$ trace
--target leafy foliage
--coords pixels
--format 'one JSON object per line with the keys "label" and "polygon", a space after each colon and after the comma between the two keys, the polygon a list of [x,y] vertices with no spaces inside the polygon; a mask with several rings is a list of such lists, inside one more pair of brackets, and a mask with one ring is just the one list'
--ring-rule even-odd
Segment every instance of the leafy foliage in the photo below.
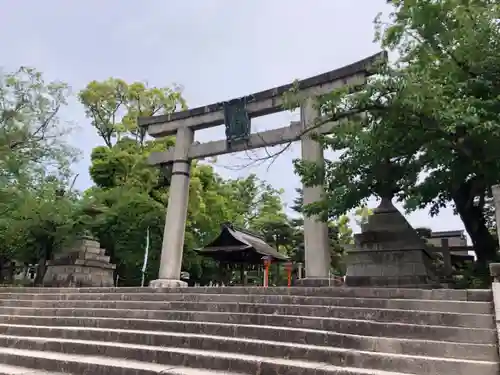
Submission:
{"label": "leafy foliage", "polygon": [[[408,210],[428,207],[433,215],[451,201],[472,239],[479,261],[483,263],[496,257],[496,242],[489,232],[485,220],[486,202],[491,193],[490,186],[500,180],[499,157],[498,79],[500,72],[498,5],[493,1],[427,0],[391,1],[395,8],[386,24],[377,19],[377,37],[383,47],[397,51],[401,57],[393,67],[378,67],[378,74],[368,82],[363,90],[353,94],[345,90],[326,95],[319,101],[319,108],[330,120],[347,119],[334,128],[331,136],[320,138],[325,146],[342,152],[338,161],[328,161],[326,166],[327,196],[325,203],[307,208],[336,218],[374,195],[404,200]],[[297,168],[306,181],[312,181],[318,176],[310,175],[301,163],[297,162]]]}
{"label": "leafy foliage", "polygon": [[185,109],[186,105],[179,89],[161,88],[150,88],[142,82],[135,82],[130,85],[119,79],[111,78],[103,82],[94,81],[90,82],[85,89],[79,93],[79,99],[84,106],[87,114],[98,134],[103,140],[106,146],[111,147],[115,138],[119,140],[123,134],[129,134],[142,145],[146,137],[145,130],[137,128],[137,117],[150,116],[170,113],[176,110],[178,106]]}
{"label": "leafy foliage", "polygon": [[59,82],[46,83],[41,73],[31,68],[22,67],[18,71],[11,73],[0,73],[0,184],[6,184],[31,173],[36,168],[42,168],[53,167],[53,171],[61,171],[68,172],[67,166],[75,160],[76,152],[64,142],[64,137],[71,129],[69,124],[60,122],[59,110],[65,105],[69,89],[66,84]]}
{"label": "leafy foliage", "polygon": [[31,68],[21,68],[17,72],[0,75],[0,239],[0,266],[13,265],[13,260],[27,264],[39,264],[35,283],[40,283],[44,275],[45,261],[58,251],[82,229],[78,216],[81,208],[78,203],[78,198],[71,190],[69,186],[71,174],[69,168],[78,153],[64,142],[64,135],[70,131],[71,127],[59,120],[59,111],[66,103],[69,88],[64,83],[56,82],[46,83],[40,73]]}

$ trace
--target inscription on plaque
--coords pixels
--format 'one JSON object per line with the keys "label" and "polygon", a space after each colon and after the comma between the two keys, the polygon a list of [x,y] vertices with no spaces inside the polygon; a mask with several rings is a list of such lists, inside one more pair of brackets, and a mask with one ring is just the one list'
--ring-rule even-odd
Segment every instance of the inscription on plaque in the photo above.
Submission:
{"label": "inscription on plaque", "polygon": [[239,99],[235,99],[224,103],[224,116],[226,132],[226,138],[229,148],[230,148],[232,144],[248,141],[251,129],[251,121],[246,108],[246,101],[243,97]]}

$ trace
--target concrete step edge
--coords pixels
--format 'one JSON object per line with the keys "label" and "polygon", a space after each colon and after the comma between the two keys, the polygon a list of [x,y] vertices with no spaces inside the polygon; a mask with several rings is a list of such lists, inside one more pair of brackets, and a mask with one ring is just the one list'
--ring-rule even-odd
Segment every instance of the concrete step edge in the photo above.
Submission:
{"label": "concrete step edge", "polygon": [[[240,375],[242,374],[209,370],[205,370],[176,366],[162,365],[137,361],[125,359],[117,359],[109,357],[94,356],[90,356],[75,354],[70,354],[55,352],[47,352],[10,348],[0,348],[0,355],[16,355],[24,357],[34,357],[38,359],[45,359],[68,362],[77,362],[104,366],[109,367],[117,367],[126,368],[134,370],[147,370],[160,375],[164,374],[193,375]],[[32,372],[20,373],[20,375],[71,375],[69,374],[42,372],[38,369],[32,370]],[[8,366],[14,368],[20,368],[16,366]]]}
{"label": "concrete step edge", "polygon": [[194,362],[196,366],[218,370],[223,370],[222,364],[235,363],[235,370],[242,371],[250,363],[270,363],[284,371],[284,367],[294,367],[324,370],[331,366],[335,371],[340,365],[352,363],[353,368],[365,368],[368,364],[372,369],[389,370],[388,366],[395,366],[394,371],[401,370],[420,375],[441,375],[462,372],[466,373],[479,372],[483,375],[497,375],[499,368],[498,362],[465,360],[446,358],[440,358],[399,354],[375,353],[345,349],[330,348],[328,358],[341,363],[330,363],[323,361],[307,361],[303,359],[284,359],[277,357],[264,357],[259,355],[195,349],[159,346],[153,346],[73,339],[69,340],[58,338],[44,338],[21,336],[0,335],[0,340],[10,347],[30,342],[35,345],[48,346],[52,343],[57,345],[43,348],[48,351],[55,350],[85,351],[96,350],[100,354],[105,352],[113,356],[128,356],[133,352],[139,352],[142,359],[157,363],[164,360],[178,361],[181,356],[183,364]]}
{"label": "concrete step edge", "polygon": [[328,297],[280,295],[211,294],[195,293],[166,293],[162,294],[154,293],[109,293],[49,294],[32,294],[22,293],[18,294],[6,293],[0,293],[0,305],[5,301],[42,301],[46,302],[55,301],[82,301],[133,302],[142,301],[151,303],[156,302],[185,302],[216,303],[227,302],[294,305],[303,306],[334,306],[360,308],[415,310],[423,312],[433,312],[487,315],[493,314],[494,308],[492,302],[461,301],[448,301],[413,299],[412,300],[395,298],[390,299],[384,298],[338,297]]}
{"label": "concrete step edge", "polygon": [[[42,361],[42,359],[69,363],[74,362],[78,362],[90,365],[98,365],[110,367],[127,368],[139,370],[146,370],[148,374],[158,374],[213,375],[232,375],[243,374],[240,372],[232,372],[191,368],[183,374],[182,367],[143,362],[120,358],[113,358],[107,357],[76,354],[69,354],[56,352],[28,350],[11,348],[4,348],[0,347],[0,356],[5,355],[19,356],[23,358],[35,358]],[[350,375],[406,375],[401,373],[376,370],[372,370],[333,366],[322,363],[306,362],[283,359],[277,359],[270,362],[268,358],[238,355],[239,358],[252,364],[255,369],[261,369],[264,363],[282,365],[290,367],[305,367],[312,370],[319,375],[327,374]]]}
{"label": "concrete step edge", "polygon": [[[197,321],[189,321],[173,319],[151,319],[129,318],[100,317],[96,316],[85,317],[77,316],[47,316],[25,315],[0,315],[0,322],[4,317],[8,320],[15,319],[44,320],[48,322],[60,320],[64,319],[65,321],[72,320],[80,326],[84,322],[84,326],[93,320],[116,323],[120,323],[120,326],[135,323],[145,323],[179,325],[185,326],[188,325],[195,327],[198,331],[200,326],[205,325],[211,327],[228,327],[235,329],[239,327],[243,328],[262,329],[303,332],[312,332],[321,334],[336,335],[350,335],[350,333],[327,330],[320,328],[309,328],[263,324],[243,324],[201,320]],[[466,341],[453,341],[449,338],[445,339],[440,339],[440,343],[447,343],[479,345],[496,345],[496,331],[457,327],[445,327],[425,326],[433,333],[440,330],[468,333],[485,333],[491,335],[491,341],[478,343]],[[380,326],[390,326],[392,333],[396,327],[422,327],[420,326],[396,323],[383,323],[367,321],[362,322],[374,327],[374,331],[380,332]],[[384,336],[388,339],[429,341],[429,338],[418,338],[391,336]],[[350,323],[360,323],[359,321],[353,320],[343,320]],[[375,336],[363,336],[373,338],[380,337],[379,334]],[[60,325],[57,327],[65,327]]]}
{"label": "concrete step edge", "polygon": [[[238,358],[261,358],[270,359],[266,357],[237,353],[205,350],[201,349],[184,348],[161,346],[134,344],[116,342],[98,341],[74,339],[39,337],[24,336],[6,335],[0,334],[0,338],[9,338],[21,340],[36,341],[44,342],[49,341],[60,343],[68,343],[75,342],[88,345],[113,347],[114,346],[135,349],[162,351],[172,351],[181,353],[192,354],[203,356],[211,356],[223,358],[228,356]],[[383,358],[388,357],[406,359],[424,359],[427,361],[441,361],[451,363],[465,363],[488,364],[498,364],[498,361],[484,361],[437,357],[377,352],[372,352],[342,348],[320,347],[323,349],[331,352],[332,354],[337,353],[346,353],[353,352],[368,356]],[[298,360],[298,362],[314,363],[316,362]],[[310,348],[316,348],[316,346],[306,345],[301,345]],[[283,360],[279,358],[270,358],[277,361]]]}
{"label": "concrete step edge", "polygon": [[[143,297],[148,297],[153,296],[160,297],[168,295],[181,297],[188,296],[211,297],[215,296],[255,298],[255,299],[268,297],[287,298],[298,298],[308,300],[312,300],[316,299],[333,301],[338,300],[380,301],[388,301],[405,302],[409,301],[419,303],[439,303],[473,305],[481,305],[490,306],[492,301],[445,300],[410,298],[412,299],[398,298],[364,297],[360,296],[349,297],[347,296],[300,295],[286,294],[241,294],[233,293],[227,294],[186,292],[160,293],[149,293],[145,292],[125,293],[110,292],[96,293],[85,292],[77,293],[50,293],[51,287],[43,289],[50,292],[38,293],[22,293],[0,292],[0,300],[4,300],[14,296],[31,297],[35,298],[40,296],[49,297],[58,297],[67,296],[64,298],[57,298],[58,301],[65,300],[74,300],[67,297],[86,296],[91,297],[99,295],[106,297],[105,301],[112,300],[112,297],[122,297],[116,300],[125,300],[122,298],[126,296]],[[154,299],[149,301],[162,301]],[[98,299],[89,299],[93,301]],[[26,299],[31,301],[31,298]],[[49,301],[52,299],[46,299]]]}
{"label": "concrete step edge", "polygon": [[0,375],[72,375],[67,373],[54,372],[50,372],[33,369],[25,368],[26,367],[13,366],[4,364],[0,364]]}
{"label": "concrete step edge", "polygon": [[[112,293],[135,293],[139,292],[158,293],[173,293],[196,292],[209,294],[213,293],[220,294],[252,294],[257,295],[274,294],[297,295],[338,296],[339,294],[344,295],[350,293],[367,298],[380,298],[380,294],[386,294],[388,299],[396,297],[407,299],[422,299],[421,295],[429,297],[423,299],[434,300],[479,301],[488,302],[492,302],[492,294],[491,290],[467,290],[445,289],[423,290],[425,289],[370,288],[326,287],[317,288],[301,287],[272,287],[268,288],[256,287],[200,287],[178,288],[117,287],[107,288],[95,287],[93,288],[50,288],[51,293],[80,293],[84,292],[97,293],[109,292]],[[0,292],[5,293],[27,293],[47,293],[49,288],[3,287]]]}
{"label": "concrete step edge", "polygon": [[[44,311],[54,311],[53,316],[58,314],[55,312],[70,311],[74,313],[78,311],[83,312],[92,311],[95,317],[97,312],[110,312],[123,313],[125,317],[132,312],[142,312],[145,314],[203,314],[229,316],[266,316],[290,318],[311,318],[322,320],[343,320],[369,322],[389,323],[393,320],[374,319],[374,316],[351,318],[343,318],[324,316],[313,316],[289,314],[275,313],[271,314],[223,311],[187,310],[174,310],[170,309],[160,310],[136,309],[98,308],[94,307],[90,308],[58,307],[32,307],[2,306],[0,303],[0,316],[2,310],[13,310],[17,312],[24,310],[24,311],[35,310],[39,312]],[[495,325],[493,316],[489,319],[484,326],[471,326],[468,321],[461,321],[462,325],[443,324],[439,325],[427,323],[416,324],[406,323],[399,324],[424,326],[445,327],[455,328],[493,330]],[[372,309],[375,312],[380,310]],[[461,314],[456,314],[459,318]],[[474,320],[471,316],[469,319]],[[351,309],[354,311],[357,309]]]}
{"label": "concrete step edge", "polygon": [[[299,306],[304,308],[313,309],[323,308],[324,309],[349,311],[353,310],[360,311],[372,312],[376,311],[406,313],[437,315],[446,315],[457,316],[474,319],[479,316],[493,317],[493,312],[485,314],[479,313],[465,313],[449,311],[404,309],[398,308],[381,308],[367,307],[347,306],[325,305],[304,304],[278,303],[244,302],[237,302],[226,301],[222,302],[217,302],[217,306],[264,306],[280,308],[296,307]],[[15,306],[3,306],[1,301],[7,301],[15,303],[19,302],[24,303],[47,303],[58,304],[63,302],[70,303],[77,303],[87,305],[90,303],[99,304],[109,304],[109,303],[137,305],[137,306],[152,305],[166,305],[164,306],[183,304],[204,305],[213,306],[215,301],[165,301],[123,300],[98,300],[94,299],[88,300],[66,300],[20,299],[0,300],[0,307],[17,307]]]}
{"label": "concrete step edge", "polygon": [[[344,334],[344,333],[320,329],[310,328],[302,328],[286,326],[270,325],[261,325],[234,323],[219,322],[213,321],[188,321],[172,319],[155,319],[127,318],[101,317],[97,316],[85,317],[59,316],[16,315],[0,315],[0,320],[2,317],[13,318],[17,317],[24,318],[41,318],[49,320],[61,318],[70,319],[75,319],[79,321],[84,319],[89,320],[98,319],[98,320],[121,321],[125,322],[130,321],[147,322],[151,321],[156,322],[176,322],[184,324],[194,324],[196,325],[203,324],[219,326],[235,326],[257,327],[255,328],[264,327],[271,329],[296,330],[301,331],[308,331]],[[420,325],[391,322],[364,321],[353,319],[349,319],[335,318],[334,320],[359,323],[362,322],[377,325],[388,325],[392,327],[405,326],[420,327]],[[494,329],[481,329],[461,327],[424,326],[427,328],[434,329],[445,328],[455,330],[475,332],[479,331],[490,332],[494,332]],[[309,319],[313,319],[317,320],[320,318],[314,317],[306,317]],[[422,339],[422,341],[428,341],[428,339]],[[402,338],[393,337],[397,340]],[[365,336],[368,337],[375,337],[373,336]],[[442,340],[437,342],[443,342]]]}
{"label": "concrete step edge", "polygon": [[[237,343],[245,342],[250,344],[262,346],[280,347],[284,350],[288,348],[298,348],[306,350],[329,350],[336,347],[342,351],[350,350],[373,353],[400,354],[394,350],[395,346],[402,343],[413,345],[417,348],[423,345],[429,345],[429,354],[420,354],[408,352],[408,346],[404,355],[418,357],[445,358],[476,361],[498,361],[498,354],[496,345],[445,342],[428,340],[406,339],[329,333],[324,331],[318,333],[336,335],[340,337],[368,341],[370,349],[345,346],[337,346],[322,344],[309,344],[295,341],[289,342],[241,336],[228,336],[213,334],[207,334],[164,331],[160,332],[156,331],[90,327],[80,326],[48,326],[21,324],[0,324],[0,327],[28,329],[36,333],[36,337],[55,337],[45,335],[49,332],[40,332],[40,330],[61,332],[64,339],[70,340],[64,332],[73,332],[77,334],[76,338],[84,331],[105,333],[109,332],[126,334],[143,335],[149,339],[154,336],[161,337],[191,338],[213,342],[227,341]],[[120,340],[115,337],[112,342],[136,345],[140,343]],[[4,334],[10,336],[24,336],[24,334],[18,334],[9,331]],[[440,356],[435,355],[438,348],[448,355]],[[461,350],[454,356],[449,355],[454,351]],[[481,352],[485,358],[476,358]],[[268,326],[268,330],[277,328]],[[283,327],[282,331],[291,329]],[[149,341],[148,346],[155,345]],[[377,351],[377,346],[382,349]],[[466,357],[467,353],[471,356]]]}
{"label": "concrete step edge", "polygon": [[[340,318],[305,316],[290,315],[268,314],[254,314],[242,313],[220,312],[181,311],[173,310],[145,310],[143,311],[152,312],[157,311],[161,312],[176,313],[193,314],[202,313],[211,316],[249,316],[292,318],[301,318],[316,321],[325,321],[325,320],[341,322],[366,323],[372,325],[386,325],[392,327],[423,327],[431,329],[447,328],[448,329],[478,332],[478,331],[487,332],[494,332],[495,328],[483,328],[452,326],[428,325],[370,320],[358,319]],[[115,317],[109,317],[96,315],[96,312],[104,312],[115,311],[123,313],[122,319],[130,315],[130,310],[120,309],[95,309],[90,308],[86,309],[58,308],[57,309],[41,308],[36,309],[32,308],[12,308],[18,312],[24,310],[34,310],[38,311],[43,310],[47,311],[52,310],[56,313],[62,311],[74,312],[77,311],[89,312],[93,313],[91,317],[96,318],[118,319]],[[161,319],[139,318],[132,319],[143,320],[170,321],[179,319]],[[3,316],[9,317],[13,314],[0,314],[0,317]],[[199,322],[214,322],[209,321],[199,320]],[[27,316],[25,315],[14,314],[21,316]],[[236,323],[240,325],[245,323]],[[57,317],[57,314],[52,315]],[[33,315],[38,317],[40,315]]]}

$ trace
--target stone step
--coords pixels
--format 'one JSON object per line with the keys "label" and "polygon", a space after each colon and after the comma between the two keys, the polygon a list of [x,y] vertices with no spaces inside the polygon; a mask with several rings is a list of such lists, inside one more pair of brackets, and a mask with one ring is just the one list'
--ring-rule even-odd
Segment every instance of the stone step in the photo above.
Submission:
{"label": "stone step", "polygon": [[[110,309],[47,309],[0,307],[0,322],[5,323],[9,322],[12,315],[25,315],[40,317],[65,317],[126,319],[131,322],[138,321],[151,321],[151,324],[168,324],[168,321],[179,321],[184,323],[195,322],[229,323],[243,325],[255,325],[274,326],[323,330],[341,333],[349,333],[359,335],[405,338],[484,344],[490,344],[496,341],[496,330],[488,329],[409,324],[389,322],[378,322],[367,320],[362,320],[285,315],[246,314],[181,311],[124,310]],[[163,323],[152,323],[159,321]]]}
{"label": "stone step", "polygon": [[[252,338],[256,339],[263,338],[269,340],[351,348],[362,350],[369,350],[420,355],[426,355],[428,349],[433,353],[452,358],[456,350],[464,349],[463,358],[476,359],[484,359],[491,358],[491,354],[496,352],[496,339],[494,331],[480,331],[472,329],[453,329],[429,326],[428,332],[419,332],[415,335],[411,330],[419,327],[403,325],[383,325],[376,323],[369,326],[356,326],[357,322],[344,322],[349,326],[342,332],[335,332],[318,329],[311,329],[258,325],[244,325],[223,323],[172,321],[133,319],[65,317],[13,316],[4,317],[0,316],[0,321],[7,323],[1,325],[0,333],[9,333],[10,325],[67,326],[82,326],[90,328],[115,329],[126,327],[130,329],[141,331],[154,331],[180,333],[195,333],[218,336]],[[382,331],[386,331],[388,337],[377,337]],[[479,342],[471,345],[470,340]],[[430,341],[442,339],[446,341]],[[406,332],[400,328],[407,328]]]}
{"label": "stone step", "polygon": [[[329,333],[324,331],[300,330],[295,338],[291,329],[285,328],[266,327],[260,330],[254,326],[247,328],[246,332],[240,332],[239,327],[228,327],[234,329],[212,334],[123,329],[87,327],[86,322],[84,326],[47,326],[31,324],[20,325],[12,324],[0,324],[0,334],[12,336],[27,336],[86,340],[115,342],[131,344],[176,347],[180,348],[205,349],[228,352],[234,351],[249,354],[288,358],[289,357],[314,359],[315,352],[321,361],[321,347],[349,349],[368,352],[437,357],[485,361],[496,361],[498,357],[496,345],[485,345],[419,340],[412,340]],[[58,323],[56,319],[50,323]],[[120,327],[127,327],[125,323]],[[309,337],[304,334],[309,332]],[[219,328],[229,328],[223,326]]]}
{"label": "stone step", "polygon": [[[3,324],[36,325],[77,326],[118,329],[125,327],[133,330],[196,333],[211,335],[246,337],[247,338],[266,338],[277,341],[306,343],[316,345],[329,345],[333,346],[350,345],[357,349],[367,350],[359,341],[366,343],[365,339],[383,336],[387,340],[395,339],[404,340],[439,340],[446,348],[446,343],[454,343],[488,345],[496,345],[496,332],[492,330],[482,330],[467,328],[456,328],[432,326],[420,326],[405,324],[368,322],[345,320],[335,320],[336,325],[332,324],[328,327],[323,327],[319,323],[315,328],[311,323],[319,320],[309,320],[305,327],[300,324],[293,326],[291,321],[289,325],[281,326],[275,321],[269,321],[270,325],[262,324],[237,324],[202,321],[156,320],[150,319],[114,318],[71,316],[40,316],[0,315],[0,320]],[[396,345],[393,350],[398,350]]]}
{"label": "stone step", "polygon": [[272,287],[268,288],[258,287],[201,287],[179,288],[153,288],[131,287],[109,288],[35,288],[13,287],[0,287],[0,293],[27,293],[48,294],[60,293],[64,294],[87,293],[178,293],[230,294],[261,295],[290,295],[324,297],[345,297],[397,299],[407,299],[453,301],[492,302],[492,290],[463,290],[441,289],[426,290],[414,289],[382,288],[364,288],[330,287],[313,288],[303,287]]}
{"label": "stone step", "polygon": [[109,358],[98,356],[87,356],[72,354],[65,354],[54,352],[44,352],[27,350],[23,350],[12,348],[0,348],[0,361],[11,364],[12,363],[25,365],[31,365],[33,369],[27,369],[28,372],[13,372],[17,369],[21,369],[21,367],[5,365],[0,365],[0,375],[3,366],[7,369],[13,369],[12,372],[5,372],[6,375],[71,375],[66,374],[42,371],[46,369],[57,369],[63,367],[75,374],[110,375],[219,375],[238,375],[238,373],[215,371],[175,366],[169,366],[130,360]]}
{"label": "stone step", "polygon": [[71,375],[67,373],[65,374],[58,372],[51,372],[40,370],[31,369],[24,367],[13,366],[2,364],[0,364],[0,375]]}
{"label": "stone step", "polygon": [[92,300],[88,301],[76,300],[69,301],[65,300],[57,301],[29,300],[3,300],[0,309],[13,308],[57,309],[68,308],[78,309],[83,308],[101,309],[146,310],[165,312],[169,310],[232,313],[282,315],[307,316],[377,321],[382,322],[394,322],[425,325],[433,325],[490,329],[495,328],[493,315],[477,314],[465,314],[434,312],[425,312],[410,310],[396,310],[353,307],[333,306],[298,305],[287,304],[283,305],[243,303],[204,303],[200,302],[122,301],[108,301]]}
{"label": "stone step", "polygon": [[[302,353],[306,358],[298,358],[288,359],[263,357],[252,354],[242,353],[237,351],[233,353],[172,347],[164,347],[105,342],[101,341],[71,340],[56,338],[41,338],[0,335],[0,347],[47,352],[58,352],[66,354],[76,353],[93,356],[102,355],[111,358],[124,358],[138,360],[146,362],[173,366],[186,364],[192,367],[214,370],[228,370],[236,372],[254,374],[266,373],[301,374],[336,374],[344,366],[349,366],[353,369],[374,369],[420,375],[454,375],[458,373],[465,374],[498,375],[499,368],[498,363],[494,362],[463,360],[364,352],[344,349],[321,347],[311,348]],[[70,368],[62,367],[63,371],[77,372]],[[8,362],[2,363],[13,364]]]}
{"label": "stone step", "polygon": [[314,305],[349,307],[358,307],[382,309],[433,311],[466,314],[493,314],[493,306],[491,302],[443,301],[434,300],[365,298],[337,297],[319,297],[284,295],[251,295],[229,294],[160,293],[79,293],[67,294],[55,293],[51,294],[19,293],[0,293],[0,301],[11,300],[17,300],[72,301],[76,300],[99,301],[165,301],[170,302],[174,301],[222,303],[227,302],[269,304]]}

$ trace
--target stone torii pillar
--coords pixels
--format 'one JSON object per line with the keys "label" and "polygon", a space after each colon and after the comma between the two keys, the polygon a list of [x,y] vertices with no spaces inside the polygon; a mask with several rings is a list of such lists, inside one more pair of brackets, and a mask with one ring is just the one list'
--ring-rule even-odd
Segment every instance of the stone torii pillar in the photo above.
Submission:
{"label": "stone torii pillar", "polygon": [[165,225],[164,230],[159,273],[158,279],[149,282],[151,287],[160,288],[184,287],[188,284],[180,279],[185,231],[185,226],[187,215],[189,192],[190,161],[188,157],[189,149],[194,139],[194,131],[188,127],[180,127],[176,133],[176,142],[174,148],[174,158]]}
{"label": "stone torii pillar", "polygon": [[[305,274],[306,279],[326,279],[329,277],[330,263],[331,261],[330,256],[328,232],[328,224],[319,220],[317,216],[304,216]],[[302,159],[306,161],[324,164],[323,148],[319,143],[311,138],[311,134],[306,132],[301,138],[301,145]],[[319,111],[315,106],[315,98],[308,98],[300,107],[302,131],[314,126],[315,122],[319,115]],[[303,204],[307,205],[321,200],[324,194],[324,185],[310,186],[303,185]],[[306,285],[310,282],[305,281]]]}

